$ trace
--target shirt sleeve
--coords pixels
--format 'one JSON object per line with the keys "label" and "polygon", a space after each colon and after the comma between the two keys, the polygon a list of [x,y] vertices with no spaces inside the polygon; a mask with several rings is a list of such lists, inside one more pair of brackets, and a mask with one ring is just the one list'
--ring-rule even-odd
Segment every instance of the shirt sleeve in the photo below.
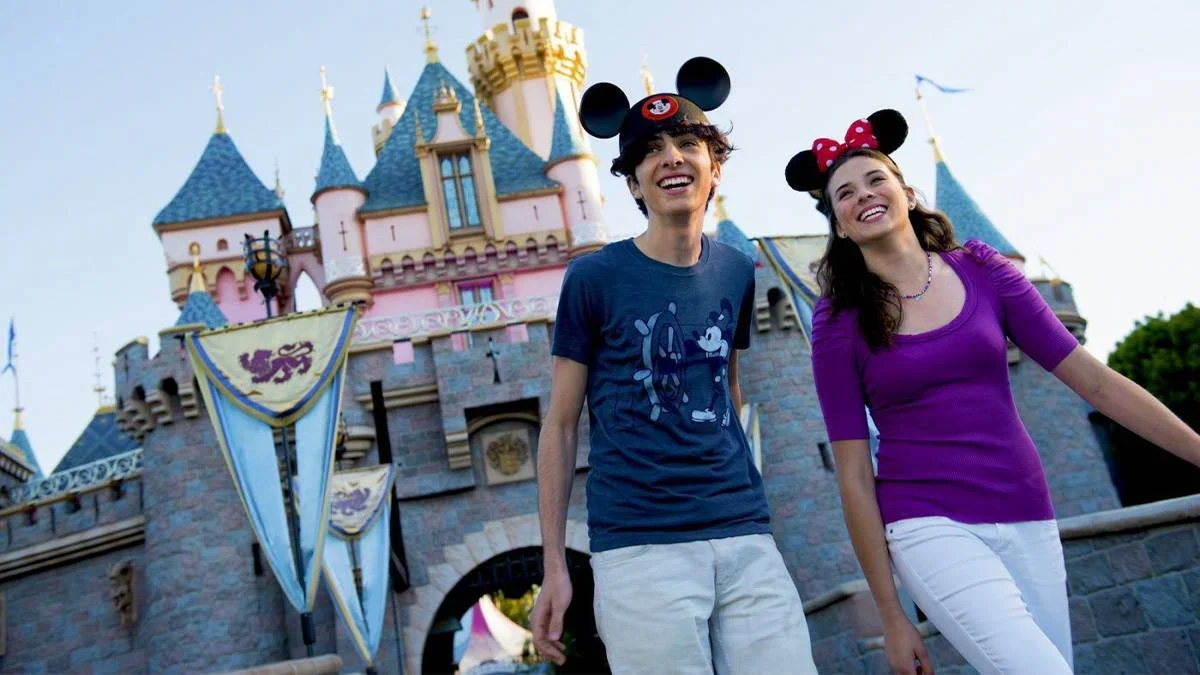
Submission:
{"label": "shirt sleeve", "polygon": [[1036,288],[1012,262],[989,245],[977,240],[965,242],[964,247],[979,264],[999,299],[1002,315],[1001,319],[1005,332],[1019,348],[1047,371],[1052,371],[1079,345],[1078,341],[1066,328]]}
{"label": "shirt sleeve", "polygon": [[734,348],[740,350],[749,349],[751,341],[751,324],[755,310],[755,280],[753,271],[751,270],[747,286],[741,301],[739,314],[734,336]]}
{"label": "shirt sleeve", "polygon": [[552,355],[567,358],[590,367],[593,354],[594,337],[598,332],[595,327],[596,314],[593,310],[588,291],[588,276],[576,261],[569,265],[563,280],[556,317],[552,349]]}
{"label": "shirt sleeve", "polygon": [[830,441],[869,439],[862,379],[855,350],[856,324],[851,315],[845,312],[835,315],[828,300],[823,298],[817,304],[813,314],[812,357],[814,378],[821,408]]}

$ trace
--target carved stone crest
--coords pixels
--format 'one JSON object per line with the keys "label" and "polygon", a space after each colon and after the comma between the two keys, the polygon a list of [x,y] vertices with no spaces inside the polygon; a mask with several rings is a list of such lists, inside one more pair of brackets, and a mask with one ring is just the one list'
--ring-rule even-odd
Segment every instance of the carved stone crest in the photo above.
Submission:
{"label": "carved stone crest", "polygon": [[123,625],[133,625],[137,620],[134,567],[132,560],[126,560],[114,564],[108,571],[108,576],[112,585],[110,597]]}
{"label": "carved stone crest", "polygon": [[535,475],[531,442],[529,428],[508,428],[488,433],[481,433],[479,440],[479,446],[485,470],[485,475],[489,484],[497,484],[530,479]]}

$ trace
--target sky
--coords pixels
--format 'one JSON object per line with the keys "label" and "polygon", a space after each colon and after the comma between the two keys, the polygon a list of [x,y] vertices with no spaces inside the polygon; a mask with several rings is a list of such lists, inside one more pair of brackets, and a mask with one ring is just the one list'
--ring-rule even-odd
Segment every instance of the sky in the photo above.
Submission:
{"label": "sky", "polygon": [[[1087,348],[1103,359],[1140,318],[1200,301],[1196,196],[1200,170],[1192,150],[1200,75],[1200,3],[1184,1],[1058,0],[859,2],[558,0],[558,18],[584,29],[590,82],[612,80],[637,100],[643,51],[660,90],[672,91],[675,71],[691,55],[714,56],[732,73],[732,95],[710,118],[731,130],[737,150],[726,167],[723,189],[729,214],[750,237],[825,231],[809,197],[791,191],[782,179],[785,162],[819,136],[840,137],[852,120],[884,107],[900,110],[910,121],[910,140],[893,155],[911,183],[934,200],[934,164],[913,87],[915,73],[970,92],[954,95],[927,94],[928,107],[950,168],[984,211],[1040,275],[1039,255],[1073,286],[1080,312],[1089,321]],[[186,179],[214,128],[213,74],[222,76],[226,125],[247,162],[269,186],[277,163],[290,216],[296,226],[311,225],[310,197],[323,139],[319,68],[327,66],[337,128],[348,156],[360,178],[374,165],[371,135],[386,65],[404,97],[425,65],[418,0],[323,2],[177,1],[0,0],[0,158],[0,319],[16,318],[24,423],[43,470],[51,471],[96,410],[94,345],[99,347],[102,383],[112,392],[112,353],[131,340],[147,335],[155,352],[158,332],[179,316],[169,297],[164,256],[150,222]],[[464,48],[485,30],[471,0],[429,0],[441,61],[469,87]],[[645,225],[621,182],[600,171],[612,238],[636,235]],[[11,375],[0,379],[0,411],[14,408]],[[615,141],[591,141],[603,168],[615,152]],[[0,413],[0,435],[9,436],[11,413]]]}

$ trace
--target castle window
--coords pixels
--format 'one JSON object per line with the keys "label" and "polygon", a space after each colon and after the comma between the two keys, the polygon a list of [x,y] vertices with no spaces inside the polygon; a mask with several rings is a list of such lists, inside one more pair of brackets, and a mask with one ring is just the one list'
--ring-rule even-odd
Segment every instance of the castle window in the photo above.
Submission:
{"label": "castle window", "polygon": [[448,227],[451,233],[473,230],[481,226],[481,222],[473,172],[469,153],[442,154],[439,158],[439,169]]}
{"label": "castle window", "polygon": [[512,21],[515,27],[516,21],[523,19],[528,19],[529,15],[527,11],[523,8],[518,7],[512,11]]}
{"label": "castle window", "polygon": [[495,299],[494,286],[494,282],[491,278],[469,282],[462,282],[457,285],[460,304],[464,306],[472,306],[491,302]]}
{"label": "castle window", "polygon": [[227,240],[223,239],[218,239],[216,246],[217,251],[228,251],[228,244]]}

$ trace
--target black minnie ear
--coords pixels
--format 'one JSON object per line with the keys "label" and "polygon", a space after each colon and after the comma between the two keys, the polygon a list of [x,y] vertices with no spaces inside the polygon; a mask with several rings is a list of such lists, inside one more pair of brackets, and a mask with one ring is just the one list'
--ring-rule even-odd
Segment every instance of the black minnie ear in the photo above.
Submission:
{"label": "black minnie ear", "polygon": [[879,142],[880,146],[879,150],[885,154],[891,154],[902,145],[907,136],[908,130],[907,122],[897,110],[885,109],[874,113],[867,118],[871,125],[872,133]]}
{"label": "black minnie ear", "polygon": [[825,186],[826,175],[819,171],[815,154],[810,150],[805,150],[793,156],[786,166],[785,177],[788,184],[792,189],[801,192],[808,192],[821,189]]}
{"label": "black minnie ear", "polygon": [[630,107],[629,99],[620,88],[610,83],[602,82],[593,85],[586,90],[581,100],[579,118],[584,129],[594,137],[608,139],[618,134]]}
{"label": "black minnie ear", "polygon": [[677,74],[676,89],[679,94],[694,103],[704,111],[711,111],[720,106],[729,97],[731,86],[729,74],[723,66],[713,59],[706,57],[694,57],[683,64]]}

